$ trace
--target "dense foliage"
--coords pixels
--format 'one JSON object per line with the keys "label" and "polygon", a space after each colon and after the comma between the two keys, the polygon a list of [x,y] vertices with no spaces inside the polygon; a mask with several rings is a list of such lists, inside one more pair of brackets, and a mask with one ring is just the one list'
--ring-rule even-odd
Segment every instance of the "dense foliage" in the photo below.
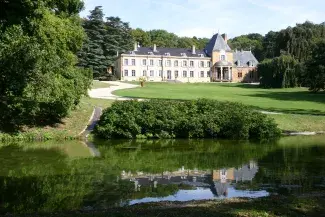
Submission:
{"label": "dense foliage", "polygon": [[240,50],[251,50],[254,54],[258,61],[259,60],[260,61],[264,59],[264,55],[263,51],[264,51],[263,45],[263,41],[264,37],[261,35],[257,33],[251,33],[253,34],[243,35],[239,36],[229,40],[228,43],[231,48],[235,50],[235,49]]}
{"label": "dense foliage", "polygon": [[145,31],[139,28],[138,28],[131,31],[132,35],[135,41],[139,42],[140,46],[147,47],[152,47],[154,43],[155,44],[159,47],[181,48],[190,48],[194,45],[195,45],[197,49],[204,49],[204,48],[209,41],[209,39],[207,38],[199,38],[195,37],[195,36],[191,38],[189,37],[180,37],[174,34],[175,33],[170,33],[164,30],[155,30]]}
{"label": "dense foliage", "polygon": [[253,52],[260,61],[265,60],[260,63],[258,69],[261,80],[261,85],[264,87],[277,87],[281,88],[301,86],[305,86],[316,92],[323,89],[324,83],[324,73],[322,69],[324,58],[321,56],[323,52],[321,43],[320,41],[325,40],[325,26],[322,24],[314,24],[310,22],[306,22],[302,24],[298,24],[294,27],[289,27],[286,29],[276,32],[271,31],[263,37],[257,34],[251,34],[237,37],[230,41],[232,48],[245,49],[251,47]]}
{"label": "dense foliage", "polygon": [[104,14],[102,9],[99,5],[93,10],[91,11],[89,17],[83,21],[83,26],[87,35],[84,45],[82,49],[78,54],[79,58],[79,65],[85,68],[89,68],[93,70],[94,77],[98,77],[108,72],[107,71],[108,67],[114,67],[117,56],[117,52],[121,53],[132,49],[133,39],[132,41],[131,30],[128,23],[124,22],[118,17],[107,17],[104,22]]}
{"label": "dense foliage", "polygon": [[105,110],[98,124],[95,129],[95,136],[106,139],[117,138],[217,138],[244,139],[269,139],[279,136],[280,132],[275,123],[265,115],[252,110],[252,108],[237,103],[223,102],[202,99],[198,100],[182,102],[174,101],[155,100],[139,102],[137,101],[115,102],[112,107]]}
{"label": "dense foliage", "polygon": [[91,73],[87,70],[83,70],[77,67],[77,58],[75,54],[81,48],[84,36],[78,13],[82,7],[82,2],[78,0],[60,1],[44,1],[40,0],[36,1],[28,1],[17,0],[15,1],[1,1],[0,7],[5,9],[5,13],[1,13],[0,21],[0,111],[2,115],[0,118],[0,131],[14,130],[23,125],[46,124],[58,121],[63,117],[67,115],[69,111],[77,105],[82,95],[86,93],[91,81]]}
{"label": "dense foliage", "polygon": [[325,90],[325,39],[323,39],[316,43],[313,47],[311,57],[306,63],[308,69],[308,73],[306,73],[306,81],[305,81],[308,87],[310,87],[310,90],[316,92],[320,90]]}
{"label": "dense foliage", "polygon": [[267,59],[261,62],[258,66],[258,72],[261,77],[260,83],[262,87],[269,88],[283,88],[296,87],[298,84],[299,76],[303,74],[303,69],[304,69],[303,65],[299,63],[296,59],[289,55],[280,55],[282,56],[271,59]]}

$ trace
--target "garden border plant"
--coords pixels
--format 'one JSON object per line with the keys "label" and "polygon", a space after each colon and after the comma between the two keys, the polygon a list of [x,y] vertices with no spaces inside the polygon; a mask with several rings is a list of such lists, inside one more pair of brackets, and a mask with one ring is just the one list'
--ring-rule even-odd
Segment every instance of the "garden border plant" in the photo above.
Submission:
{"label": "garden border plant", "polygon": [[115,102],[111,107],[106,109],[96,127],[94,133],[98,138],[107,139],[134,139],[139,138],[144,139],[161,138],[165,139],[174,138],[215,138],[245,140],[266,140],[276,138],[280,136],[281,132],[274,120],[270,118],[266,115],[256,111],[251,107],[239,103],[227,102],[221,102],[213,100],[199,99],[200,100],[187,101],[183,102],[168,100],[159,100],[137,101],[136,100]]}

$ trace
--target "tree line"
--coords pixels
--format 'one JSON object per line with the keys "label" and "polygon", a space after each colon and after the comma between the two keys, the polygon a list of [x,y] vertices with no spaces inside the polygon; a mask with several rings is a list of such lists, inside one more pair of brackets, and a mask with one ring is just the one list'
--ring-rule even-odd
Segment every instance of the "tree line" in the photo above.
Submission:
{"label": "tree line", "polygon": [[325,28],[324,23],[320,24],[315,24],[310,22],[306,22],[301,24],[281,30],[277,32],[271,31],[264,36],[257,34],[253,34],[243,35],[230,40],[230,46],[234,49],[252,49],[252,51],[260,62],[258,66],[258,71],[261,78],[260,82],[262,87],[271,88],[281,88],[302,86],[309,87],[311,91],[317,92],[325,88]]}
{"label": "tree line", "polygon": [[136,42],[143,47],[151,47],[155,44],[159,47],[182,48],[191,48],[193,44],[199,49],[203,49],[209,40],[208,38],[186,37],[180,37],[173,33],[170,33],[165,30],[155,30],[145,31],[139,28],[133,30],[129,25],[129,23],[123,21],[118,17],[105,17],[101,6],[97,6],[92,10],[90,11],[90,15],[85,19],[83,21],[83,27],[88,36],[84,44],[82,51],[78,53],[79,59],[79,65],[83,67],[92,69],[93,73],[96,78],[106,74],[108,69],[109,68],[113,68],[118,53],[122,53],[133,49],[134,42]]}

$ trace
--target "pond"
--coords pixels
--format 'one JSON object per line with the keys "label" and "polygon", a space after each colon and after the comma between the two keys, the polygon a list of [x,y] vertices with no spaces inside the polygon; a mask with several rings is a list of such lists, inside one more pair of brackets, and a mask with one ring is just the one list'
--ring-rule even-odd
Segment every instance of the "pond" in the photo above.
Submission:
{"label": "pond", "polygon": [[[207,199],[218,200],[235,197],[248,197],[252,198],[265,197],[276,194],[295,195],[305,195],[325,191],[325,136],[316,136],[312,137],[286,137],[276,142],[269,144],[257,144],[245,142],[205,140],[122,141],[95,142],[96,151],[79,141],[32,143],[0,144],[0,214],[11,213],[27,213],[102,209],[143,203],[163,201],[180,201],[203,200]],[[94,157],[95,153],[100,153],[100,157]]]}

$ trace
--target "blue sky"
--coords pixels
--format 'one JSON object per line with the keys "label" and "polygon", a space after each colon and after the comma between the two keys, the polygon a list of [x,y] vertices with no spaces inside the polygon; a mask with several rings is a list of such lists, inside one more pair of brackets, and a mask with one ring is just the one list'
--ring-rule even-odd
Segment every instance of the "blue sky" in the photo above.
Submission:
{"label": "blue sky", "polygon": [[106,16],[118,16],[124,21],[129,22],[132,28],[141,28],[145,30],[158,29],[163,29],[181,36],[211,37],[215,33],[219,32],[222,33],[226,32],[231,37],[249,33],[259,33],[264,34],[271,30],[279,30],[308,20],[317,23],[325,22],[325,0],[84,0],[86,8],[80,15],[86,17],[95,6],[102,6]]}

